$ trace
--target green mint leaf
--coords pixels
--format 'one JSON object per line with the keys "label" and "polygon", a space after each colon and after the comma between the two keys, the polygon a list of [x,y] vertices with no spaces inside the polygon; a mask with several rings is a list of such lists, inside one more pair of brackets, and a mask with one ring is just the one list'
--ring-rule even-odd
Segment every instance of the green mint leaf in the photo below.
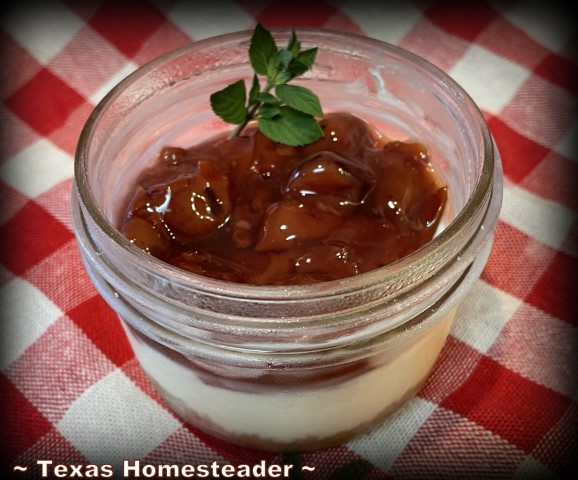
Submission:
{"label": "green mint leaf", "polygon": [[307,70],[309,70],[306,65],[304,65],[297,60],[293,59],[289,65],[287,71],[291,76],[291,78],[295,77],[299,77],[304,74]]}
{"label": "green mint leaf", "polygon": [[272,119],[273,118],[281,113],[279,106],[271,104],[266,103],[261,106],[259,110],[260,114],[262,118]]}
{"label": "green mint leaf", "polygon": [[[257,24],[251,38],[249,48],[249,57],[254,73],[248,97],[244,81],[240,80],[211,95],[210,102],[215,114],[225,121],[237,125],[227,138],[232,138],[240,134],[252,120],[258,119],[258,125],[263,134],[277,142],[292,145],[305,145],[323,137],[323,132],[314,117],[323,115],[319,99],[314,93],[304,87],[288,86],[287,83],[294,78],[303,74],[312,67],[317,53],[317,47],[301,51],[301,45],[293,29],[286,48],[279,48],[270,32],[261,25]],[[261,90],[259,75],[266,77],[266,86]],[[274,87],[278,97],[270,93]]]}
{"label": "green mint leaf", "polygon": [[260,86],[258,78],[256,74],[254,74],[253,79],[252,86],[250,90],[249,97],[249,104],[252,104],[257,102],[258,101],[258,97],[260,90]]}
{"label": "green mint leaf", "polygon": [[299,146],[311,143],[323,137],[323,132],[316,120],[310,115],[306,114],[287,106],[282,106],[278,115],[273,118],[260,117],[258,121],[258,127],[263,134],[275,142],[281,143],[292,146]]}
{"label": "green mint leaf", "polygon": [[287,48],[291,53],[294,58],[300,51],[301,45],[296,36],[295,30],[292,30],[291,36]]}
{"label": "green mint leaf", "polygon": [[267,74],[266,72],[267,77],[270,81],[274,81],[281,67],[281,60],[278,54],[274,54],[276,55],[268,60],[266,68]]}
{"label": "green mint leaf", "polygon": [[293,56],[293,54],[287,49],[281,49],[278,54],[279,56],[280,64],[284,67],[282,68],[287,69],[290,61],[292,60]]}
{"label": "green mint leaf", "polygon": [[258,94],[258,100],[263,103],[265,104],[269,104],[277,106],[279,106],[281,102],[275,96],[270,93],[266,92],[262,92]]}
{"label": "green mint leaf", "polygon": [[308,89],[300,86],[283,84],[277,86],[275,90],[278,98],[285,104],[290,107],[303,113],[315,116],[322,117],[323,114],[318,96]]}
{"label": "green mint leaf", "polygon": [[210,103],[214,113],[226,122],[234,124],[242,124],[246,119],[248,112],[246,105],[246,88],[243,80],[240,80],[215,93],[210,96]]}
{"label": "green mint leaf", "polygon": [[278,85],[286,83],[296,76],[288,70],[284,70],[277,75],[274,82],[275,85]]}
{"label": "green mint leaf", "polygon": [[312,66],[315,60],[318,50],[319,49],[315,47],[307,50],[305,50],[299,53],[297,57],[296,57],[299,62],[307,66],[309,70]]}
{"label": "green mint leaf", "polygon": [[318,48],[312,48],[299,53],[289,62],[288,70],[294,74],[294,76],[300,76],[311,68],[315,60],[317,54]]}
{"label": "green mint leaf", "polygon": [[[303,75],[303,74],[309,70],[309,68],[308,67],[297,60],[296,59],[292,59],[290,63],[286,72],[290,77],[289,79]],[[280,83],[284,83],[282,82],[277,82]]]}
{"label": "green mint leaf", "polygon": [[269,64],[272,58],[277,58],[277,53],[278,49],[271,33],[259,24],[257,24],[253,33],[250,44],[249,53],[250,63],[257,74],[267,75],[270,67]]}

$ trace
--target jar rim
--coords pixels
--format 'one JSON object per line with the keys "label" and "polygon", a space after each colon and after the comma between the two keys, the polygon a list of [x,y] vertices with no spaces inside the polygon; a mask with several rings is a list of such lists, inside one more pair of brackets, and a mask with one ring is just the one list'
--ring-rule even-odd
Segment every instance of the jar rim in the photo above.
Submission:
{"label": "jar rim", "polygon": [[[299,38],[314,37],[316,41],[339,39],[345,51],[350,50],[354,44],[361,47],[385,49],[391,54],[409,61],[431,75],[443,81],[447,87],[458,94],[465,110],[469,111],[476,118],[483,157],[480,174],[473,190],[463,207],[449,224],[430,241],[415,251],[389,264],[371,271],[342,279],[303,285],[256,285],[237,283],[205,277],[173,266],[148,254],[134,245],[117,229],[100,208],[89,183],[87,166],[92,134],[102,116],[118,96],[136,80],[167,62],[184,54],[231,42],[249,41],[253,31],[243,31],[224,34],[197,41],[166,53],[143,65],[122,80],[97,104],[83,127],[76,149],[74,172],[75,185],[82,205],[102,232],[118,245],[144,269],[170,277],[172,283],[194,289],[200,292],[211,292],[233,298],[254,299],[269,301],[286,300],[290,297],[315,298],[359,291],[377,283],[383,283],[385,278],[402,277],[408,274],[418,259],[425,259],[434,255],[461,234],[474,218],[480,216],[480,209],[489,204],[495,170],[495,158],[494,145],[491,134],[481,111],[469,94],[447,74],[425,59],[407,50],[380,40],[350,32],[342,32],[326,29],[298,29]],[[283,29],[271,29],[272,35],[288,35],[291,31]]]}

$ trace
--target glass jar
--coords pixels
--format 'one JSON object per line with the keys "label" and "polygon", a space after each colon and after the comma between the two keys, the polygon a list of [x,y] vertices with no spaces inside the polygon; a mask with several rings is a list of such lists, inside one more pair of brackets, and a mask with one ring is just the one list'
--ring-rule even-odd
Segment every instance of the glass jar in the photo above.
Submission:
{"label": "glass jar", "polygon": [[[194,275],[159,261],[130,243],[117,229],[120,203],[140,172],[155,160],[164,145],[188,147],[232,128],[213,116],[208,95],[241,78],[251,81],[252,71],[247,55],[251,32],[236,33],[201,41],[168,54],[140,68],[114,88],[95,109],[82,132],[77,149],[72,204],[73,222],[85,266],[99,292],[118,314],[142,368],[168,404],[189,423],[213,435],[241,445],[276,451],[306,450],[338,445],[377,425],[421,389],[450,331],[457,305],[480,274],[489,255],[502,198],[502,174],[499,156],[483,117],[471,98],[448,76],[424,60],[397,47],[357,35],[322,31],[299,31],[303,48],[319,47],[314,69],[292,83],[308,87],[319,95],[325,112],[348,111],[366,120],[387,137],[398,140],[416,139],[427,147],[442,183],[448,185],[449,201],[444,214],[443,226],[432,241],[408,256],[378,270],[337,281],[297,286],[258,286],[230,283]],[[290,32],[273,32],[279,45],[287,44]]]}

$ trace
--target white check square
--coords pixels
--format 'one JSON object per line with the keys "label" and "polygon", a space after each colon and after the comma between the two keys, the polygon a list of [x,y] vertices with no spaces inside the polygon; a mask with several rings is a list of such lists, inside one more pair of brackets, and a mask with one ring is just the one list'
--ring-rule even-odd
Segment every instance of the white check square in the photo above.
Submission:
{"label": "white check square", "polygon": [[70,407],[57,426],[58,430],[83,454],[92,462],[120,465],[123,460],[140,459],[144,457],[180,427],[180,423],[154,400],[132,383],[121,370],[116,370],[86,390]]}
{"label": "white check square", "polygon": [[235,1],[227,0],[223,0],[216,2],[193,2],[186,0],[181,0],[168,12],[168,16],[172,22],[176,25],[185,33],[194,40],[199,40],[222,34],[249,29],[254,22],[253,18]]}
{"label": "white check square", "polygon": [[2,15],[0,25],[41,63],[46,64],[70,42],[83,25],[82,20],[63,4],[57,0],[48,2],[12,2],[7,13]]}
{"label": "white check square", "polygon": [[520,87],[529,77],[531,73],[525,68],[489,51],[477,45],[472,45],[465,54],[449,71],[450,76],[459,83],[474,100],[480,108],[494,114],[498,114],[513,98]]}
{"label": "white check square", "polygon": [[358,453],[375,465],[386,471],[388,470],[405,448],[411,439],[430,416],[436,408],[435,404],[419,397],[415,397],[409,401],[380,427],[363,436],[359,437],[348,443],[348,448]]}
{"label": "white check square", "polygon": [[0,289],[0,303],[2,307],[2,314],[3,320],[0,324],[0,332],[3,342],[2,355],[0,355],[0,370],[4,370],[17,359],[59,318],[63,315],[62,311],[36,287],[21,278],[15,278]]}
{"label": "white check square", "polygon": [[74,162],[72,156],[62,150],[47,139],[40,139],[22,150],[0,166],[0,178],[15,189],[29,197],[33,198],[49,190],[57,184],[72,177],[74,169]]}
{"label": "white check square", "polygon": [[391,5],[386,2],[381,2],[365,0],[349,0],[338,5],[338,8],[352,20],[359,25],[368,36],[393,44],[398,44],[403,38],[416,24],[421,18],[421,13],[414,3],[407,1],[396,2],[395,8],[391,8]]}
{"label": "white check square", "polygon": [[556,249],[561,249],[570,229],[576,220],[577,216],[575,212],[559,203],[539,197],[529,191],[512,184],[504,186],[504,196],[500,218],[539,241]]}
{"label": "white check square", "polygon": [[104,83],[90,95],[90,101],[95,105],[99,103],[118,83],[130,74],[134,72],[138,67],[134,62],[128,62]]}
{"label": "white check square", "polygon": [[494,287],[482,280],[477,280],[458,308],[456,319],[452,327],[451,334],[484,354],[494,343],[505,325],[522,303],[520,299]]}

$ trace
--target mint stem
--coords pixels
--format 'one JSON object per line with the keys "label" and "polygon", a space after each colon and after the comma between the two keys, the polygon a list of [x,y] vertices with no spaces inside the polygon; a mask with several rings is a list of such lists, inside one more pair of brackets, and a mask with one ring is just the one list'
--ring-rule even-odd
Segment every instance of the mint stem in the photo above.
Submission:
{"label": "mint stem", "polygon": [[[255,118],[255,115],[259,109],[264,103],[260,101],[255,102],[248,111],[247,115],[243,123],[238,125],[229,135],[226,140],[229,140],[239,135],[242,131],[248,124],[252,120]],[[268,93],[274,86],[274,84],[267,82],[266,86],[263,92]]]}
{"label": "mint stem", "polygon": [[227,139],[229,140],[240,134],[242,130],[246,127],[249,122],[255,118],[255,114],[262,104],[262,102],[256,102],[249,110],[246,118],[243,123],[238,125],[230,134]]}

